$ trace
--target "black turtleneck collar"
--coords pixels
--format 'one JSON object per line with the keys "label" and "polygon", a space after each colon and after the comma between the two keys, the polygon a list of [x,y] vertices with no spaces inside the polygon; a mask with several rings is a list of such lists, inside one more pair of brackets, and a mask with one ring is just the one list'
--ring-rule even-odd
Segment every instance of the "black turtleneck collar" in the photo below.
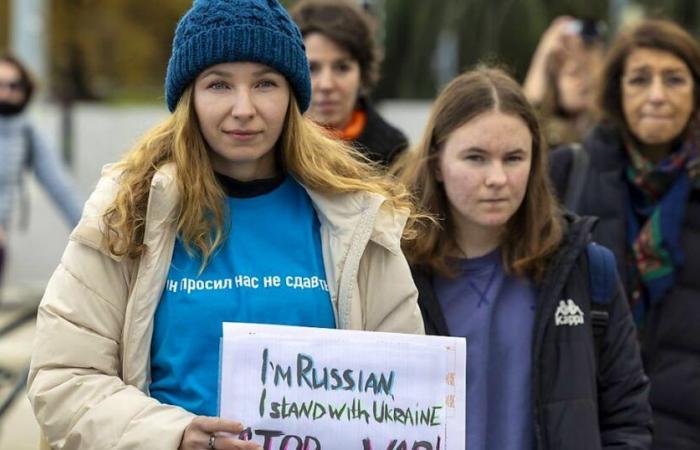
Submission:
{"label": "black turtleneck collar", "polygon": [[249,181],[240,181],[225,175],[215,172],[216,179],[219,182],[227,196],[235,198],[251,198],[267,194],[273,191],[281,185],[286,178],[286,174],[281,171],[278,174],[271,178],[260,179]]}

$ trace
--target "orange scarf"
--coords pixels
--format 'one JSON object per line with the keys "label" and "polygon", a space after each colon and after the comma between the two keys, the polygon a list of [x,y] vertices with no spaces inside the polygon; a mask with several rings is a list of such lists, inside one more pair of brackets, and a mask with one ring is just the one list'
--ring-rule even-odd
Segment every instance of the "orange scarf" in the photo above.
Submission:
{"label": "orange scarf", "polygon": [[357,139],[363,131],[367,122],[367,113],[363,110],[355,109],[352,114],[349,122],[345,128],[341,130],[334,130],[334,134],[339,138],[343,140],[350,141]]}

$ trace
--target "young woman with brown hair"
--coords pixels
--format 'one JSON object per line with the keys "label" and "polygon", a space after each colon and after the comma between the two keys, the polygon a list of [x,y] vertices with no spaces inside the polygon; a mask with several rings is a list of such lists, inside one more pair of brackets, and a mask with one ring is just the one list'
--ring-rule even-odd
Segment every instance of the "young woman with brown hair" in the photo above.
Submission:
{"label": "young woman with brown hair", "polygon": [[[402,178],[415,192],[419,205],[437,218],[420,240],[405,242],[404,247],[413,271],[427,333],[467,337],[467,449],[552,449],[649,448],[651,415],[647,401],[648,382],[643,372],[634,327],[623,292],[616,282],[613,254],[589,241],[594,220],[563,215],[549,187],[546,153],[536,115],[515,81],[498,69],[478,69],[459,76],[444,89],[435,102],[424,136],[415,152],[403,162]],[[592,300],[598,289],[590,283],[591,274],[602,273],[608,282],[606,313],[609,325],[597,328],[601,333],[599,345],[594,345],[592,322]]]}

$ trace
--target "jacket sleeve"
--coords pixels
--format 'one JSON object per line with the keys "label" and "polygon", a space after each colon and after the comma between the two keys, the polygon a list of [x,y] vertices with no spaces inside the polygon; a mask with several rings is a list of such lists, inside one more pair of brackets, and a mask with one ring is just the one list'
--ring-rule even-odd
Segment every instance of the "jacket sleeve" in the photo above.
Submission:
{"label": "jacket sleeve", "polygon": [[643,369],[636,330],[622,286],[617,282],[617,294],[610,305],[609,320],[599,359],[598,388],[599,414],[602,444],[604,449],[651,449],[652,413],[648,400],[650,385]]}
{"label": "jacket sleeve", "polygon": [[81,215],[82,205],[81,197],[55,151],[48,147],[46,143],[33,128],[30,130],[31,136],[32,165],[38,180],[55,203],[60,209],[71,228],[77,225]]}
{"label": "jacket sleeve", "polygon": [[560,201],[562,201],[565,197],[568,184],[569,175],[571,172],[573,158],[571,148],[568,146],[561,146],[549,153],[549,171],[550,179],[554,188],[554,191]]}
{"label": "jacket sleeve", "polygon": [[409,266],[403,254],[398,248],[390,250],[375,242],[370,241],[361,261],[358,276],[360,295],[363,303],[364,315],[364,329],[372,331],[398,332],[412,334],[424,334],[424,327],[417,301],[418,293],[412,278]]}
{"label": "jacket sleeve", "polygon": [[178,448],[183,431],[194,416],[180,408],[162,404],[148,396],[138,388],[124,383],[121,377],[121,342],[128,292],[130,267],[127,261],[119,262],[96,249],[72,239],[67,246],[59,266],[51,277],[38,312],[36,334],[28,383],[28,395],[41,428],[53,449],[121,449],[142,448],[170,450]]}

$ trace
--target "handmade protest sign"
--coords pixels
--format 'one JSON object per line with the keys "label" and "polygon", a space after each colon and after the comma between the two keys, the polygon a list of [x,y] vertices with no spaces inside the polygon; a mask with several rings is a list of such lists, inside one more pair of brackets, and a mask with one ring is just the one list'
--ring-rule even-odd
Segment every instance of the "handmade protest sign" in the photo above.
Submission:
{"label": "handmade protest sign", "polygon": [[465,450],[465,388],[466,344],[464,339],[457,338],[251,324],[225,323],[223,331],[220,382],[220,416],[243,422],[247,428],[240,437],[260,443],[265,450]]}

